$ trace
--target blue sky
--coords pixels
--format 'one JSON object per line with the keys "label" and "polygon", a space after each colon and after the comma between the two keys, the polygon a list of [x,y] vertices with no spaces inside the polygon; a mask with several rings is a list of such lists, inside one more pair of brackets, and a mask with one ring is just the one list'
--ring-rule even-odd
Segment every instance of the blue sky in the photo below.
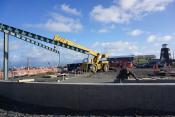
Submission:
{"label": "blue sky", "polygon": [[[0,14],[0,22],[38,34],[52,38],[56,34],[92,49],[102,53],[106,53],[112,56],[125,55],[129,55],[133,54],[137,55],[144,54],[155,54],[158,58],[160,52],[161,44],[168,43],[171,50],[175,50],[175,23],[174,25],[175,14],[174,10],[175,6],[174,0],[126,0],[82,0],[61,0],[29,0],[31,1],[23,0],[1,0]],[[54,54],[35,46],[31,45],[10,36],[10,66],[21,65],[26,65],[27,58],[29,57],[32,65],[47,65],[48,62],[54,65],[58,63],[58,55]],[[87,56],[64,49],[58,47],[61,53],[61,63],[75,62]],[[0,34],[1,42],[1,65],[2,63],[2,49],[3,33]]]}

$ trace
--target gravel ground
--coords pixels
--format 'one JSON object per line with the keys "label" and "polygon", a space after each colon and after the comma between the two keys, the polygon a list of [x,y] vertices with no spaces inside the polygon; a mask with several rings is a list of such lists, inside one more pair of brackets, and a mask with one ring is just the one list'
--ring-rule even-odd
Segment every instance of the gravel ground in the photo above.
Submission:
{"label": "gravel ground", "polygon": [[[60,81],[64,83],[109,83],[114,82],[114,79],[115,81],[117,75],[120,70],[121,69],[117,69],[116,71],[112,70],[108,72],[98,72],[95,74],[91,73],[79,74],[74,74],[70,73],[68,76],[64,77],[58,77],[48,78],[44,77],[48,74],[42,74],[34,76],[28,76],[16,78],[15,80],[24,79],[31,79],[29,78],[35,79],[36,82],[56,82]],[[151,69],[134,69],[132,70],[138,78],[150,78],[152,77],[148,74],[152,74],[153,72],[153,70]],[[14,80],[13,78],[12,80]],[[64,78],[64,82],[63,80]],[[175,72],[175,69],[174,70]]]}
{"label": "gravel ground", "polygon": [[[115,81],[113,80],[115,80],[118,73],[119,73],[120,69],[116,69],[118,70],[113,71],[115,70],[112,70],[108,72],[97,72],[96,74],[90,73],[79,75],[78,75],[75,77],[70,78],[67,80],[61,82],[68,83],[111,83]],[[133,69],[133,71],[138,78],[147,78],[151,76],[147,75],[152,73],[152,69]]]}

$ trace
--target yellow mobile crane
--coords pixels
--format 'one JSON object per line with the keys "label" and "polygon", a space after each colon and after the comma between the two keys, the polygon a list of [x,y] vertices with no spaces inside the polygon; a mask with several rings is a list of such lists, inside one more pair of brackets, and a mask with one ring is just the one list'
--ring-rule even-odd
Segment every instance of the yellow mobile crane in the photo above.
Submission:
{"label": "yellow mobile crane", "polygon": [[55,35],[54,37],[54,41],[57,41],[65,44],[71,46],[78,48],[82,50],[84,50],[88,53],[87,54],[94,56],[94,58],[93,58],[89,61],[83,62],[81,66],[81,69],[84,71],[88,71],[86,70],[90,71],[89,70],[95,73],[99,70],[103,70],[105,72],[109,70],[109,62],[107,60],[103,60],[101,59],[106,59],[108,56],[105,54],[101,54],[97,52],[91,50],[87,48],[77,44],[72,41],[66,39],[59,36],[60,35]]}

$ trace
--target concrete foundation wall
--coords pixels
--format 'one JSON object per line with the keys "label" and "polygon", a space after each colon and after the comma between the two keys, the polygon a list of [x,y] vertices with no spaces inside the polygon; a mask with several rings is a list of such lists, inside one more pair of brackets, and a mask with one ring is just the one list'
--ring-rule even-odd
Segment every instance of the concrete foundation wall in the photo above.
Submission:
{"label": "concrete foundation wall", "polygon": [[119,84],[110,83],[100,84],[96,83],[86,84],[68,84],[46,83],[24,83],[10,82],[0,81],[0,95],[17,101],[31,104],[35,104],[44,106],[55,107],[66,108],[76,110],[83,110],[87,111],[92,110],[121,110],[130,108],[134,108],[146,110],[153,110],[169,112],[175,112],[175,83],[167,83],[155,84],[151,83],[143,84],[134,84],[129,83]]}

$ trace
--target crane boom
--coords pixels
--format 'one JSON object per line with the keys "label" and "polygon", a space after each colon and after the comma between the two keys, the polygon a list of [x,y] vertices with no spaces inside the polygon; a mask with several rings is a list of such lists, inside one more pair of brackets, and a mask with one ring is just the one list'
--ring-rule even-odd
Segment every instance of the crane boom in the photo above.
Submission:
{"label": "crane boom", "polygon": [[98,52],[96,52],[87,48],[75,43],[74,42],[61,37],[59,35],[55,35],[54,38],[54,40],[68,45],[71,46],[78,48],[85,51],[89,54],[95,56],[99,55],[98,54]]}
{"label": "crane boom", "polygon": [[58,41],[57,42],[66,44],[66,45],[75,47],[82,50],[86,51],[86,53],[94,56],[93,60],[92,58],[90,62],[84,62],[82,66],[82,69],[91,68],[93,72],[96,72],[98,70],[104,69],[102,70],[107,71],[108,71],[109,66],[108,65],[108,61],[101,61],[102,58],[106,58],[109,57],[105,54],[101,54],[92,50],[89,49],[85,47],[75,43],[74,42],[61,37],[59,35],[55,35],[54,37],[54,41]]}

